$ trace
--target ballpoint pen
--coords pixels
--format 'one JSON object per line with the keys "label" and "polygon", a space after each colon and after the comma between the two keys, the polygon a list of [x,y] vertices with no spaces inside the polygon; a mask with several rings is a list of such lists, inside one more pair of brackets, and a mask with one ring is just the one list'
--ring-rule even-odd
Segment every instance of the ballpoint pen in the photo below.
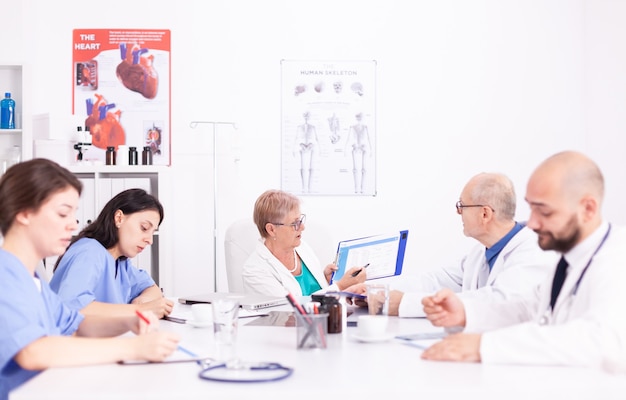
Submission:
{"label": "ballpoint pen", "polygon": [[[190,361],[197,361],[198,365],[203,365],[200,359],[198,359],[198,355],[183,347],[179,345],[178,344],[177,349],[180,351],[188,355],[194,359]],[[150,325],[150,321],[140,310],[136,310],[136,312],[137,316],[143,320],[146,324]]]}
{"label": "ballpoint pen", "polygon": [[325,348],[326,343],[325,333],[321,325],[316,325],[304,308],[295,298],[292,293],[287,293],[286,297],[289,302],[297,311],[303,318],[306,322],[308,326],[307,331],[301,341],[302,344],[306,342],[308,338],[313,332],[316,326],[319,330],[320,337]]}
{"label": "ballpoint pen", "polygon": [[355,277],[359,275],[359,273],[369,266],[371,264],[369,263],[368,263],[365,265],[360,269],[356,271],[351,274],[351,277]]}
{"label": "ballpoint pen", "polygon": [[136,310],[136,312],[137,316],[141,319],[148,325],[150,325],[150,320],[144,315],[143,314],[140,310]]}

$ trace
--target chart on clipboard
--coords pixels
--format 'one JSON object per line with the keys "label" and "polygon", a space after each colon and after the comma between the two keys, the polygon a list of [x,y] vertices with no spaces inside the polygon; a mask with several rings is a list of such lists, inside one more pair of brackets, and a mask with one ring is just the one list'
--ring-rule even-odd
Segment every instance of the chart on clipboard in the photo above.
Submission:
{"label": "chart on clipboard", "polygon": [[336,281],[342,278],[346,271],[354,267],[362,266],[366,266],[367,280],[392,276],[401,274],[409,230],[402,230],[402,231],[365,237],[356,239],[347,240],[339,242],[336,257],[336,264],[338,269],[333,276],[331,283]]}

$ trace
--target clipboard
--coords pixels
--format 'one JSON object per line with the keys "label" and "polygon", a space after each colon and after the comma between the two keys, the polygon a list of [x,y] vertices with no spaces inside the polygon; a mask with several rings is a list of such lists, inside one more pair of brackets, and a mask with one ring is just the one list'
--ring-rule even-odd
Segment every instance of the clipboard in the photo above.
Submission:
{"label": "clipboard", "polygon": [[368,280],[393,276],[401,274],[409,230],[403,230],[388,234],[384,234],[342,241],[338,245],[335,263],[339,269],[333,275],[330,284],[342,278],[346,271],[351,268],[357,266],[364,266],[369,264],[366,271]]}

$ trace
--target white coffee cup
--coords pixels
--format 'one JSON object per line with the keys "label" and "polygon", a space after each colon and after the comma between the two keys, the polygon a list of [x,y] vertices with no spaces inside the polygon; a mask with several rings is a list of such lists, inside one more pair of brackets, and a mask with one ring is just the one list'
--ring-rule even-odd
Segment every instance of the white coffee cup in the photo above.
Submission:
{"label": "white coffee cup", "polygon": [[191,309],[193,318],[193,322],[198,323],[209,323],[213,321],[212,305],[204,303],[199,303],[191,305]]}
{"label": "white coffee cup", "polygon": [[359,315],[357,324],[359,336],[365,338],[378,338],[382,337],[386,334],[388,322],[388,317],[384,315],[368,315]]}

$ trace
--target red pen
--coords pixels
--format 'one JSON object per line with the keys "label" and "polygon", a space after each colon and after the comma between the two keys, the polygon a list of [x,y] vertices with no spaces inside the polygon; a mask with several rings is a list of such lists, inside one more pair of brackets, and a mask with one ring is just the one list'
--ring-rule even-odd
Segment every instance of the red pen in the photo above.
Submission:
{"label": "red pen", "polygon": [[143,320],[146,324],[150,325],[150,320],[138,310],[136,310],[136,312],[137,316]]}

